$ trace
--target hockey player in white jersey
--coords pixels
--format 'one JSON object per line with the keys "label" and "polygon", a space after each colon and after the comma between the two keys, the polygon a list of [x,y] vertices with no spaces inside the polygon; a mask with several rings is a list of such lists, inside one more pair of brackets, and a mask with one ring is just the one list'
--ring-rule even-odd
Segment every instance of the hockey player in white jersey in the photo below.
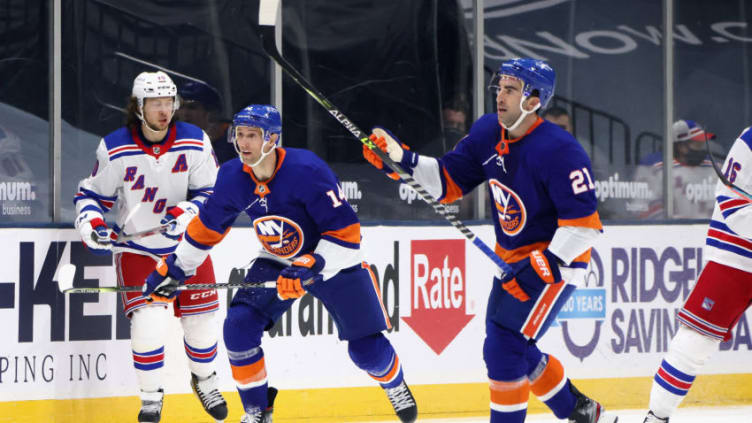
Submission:
{"label": "hockey player in white jersey", "polygon": [[[710,140],[715,139],[715,135],[706,131],[693,120],[679,120],[673,123],[672,130],[674,158],[672,164],[674,214],[670,217],[681,218],[701,218],[706,219],[711,215],[715,202],[713,191],[716,181],[716,176],[710,161],[705,145]],[[662,182],[664,167],[662,152],[655,152],[641,159],[634,176],[635,181],[647,182],[651,188],[652,194],[650,199],[633,201],[630,208],[637,210],[640,218],[662,218],[664,213],[662,189]]]}
{"label": "hockey player in white jersey", "polygon": [[[752,301],[752,201],[718,181],[715,192],[715,205],[707,235],[704,255],[708,260],[677,318],[681,323],[655,375],[650,396],[649,411],[644,423],[666,423],[689,391],[697,374],[719,348],[719,343],[730,339],[732,330]],[[743,131],[728,153],[723,169],[725,176],[731,183],[748,192],[752,191],[752,126]]]}
{"label": "hockey player in white jersey", "polygon": [[[159,258],[173,252],[188,223],[213,189],[218,167],[208,136],[196,126],[175,120],[174,115],[179,106],[176,86],[167,74],[160,72],[142,72],[135,78],[127,110],[127,125],[102,138],[96,152],[97,160],[91,175],[81,181],[74,201],[78,215],[74,224],[87,247],[95,254],[114,253],[118,285],[141,286]],[[163,299],[145,298],[137,292],[123,293],[124,312],[131,320],[131,343],[134,365],[141,394],[142,407],[138,416],[138,422],[160,422],[163,397],[164,334],[171,313],[179,317],[184,331],[184,342],[191,374],[191,385],[206,411],[219,422],[227,416],[227,406],[218,389],[214,360],[216,356],[218,338],[214,316],[218,306],[217,290],[194,291],[184,291],[171,305]],[[215,283],[211,259],[207,258],[186,283]],[[119,243],[118,234],[140,232],[160,225],[169,224],[167,232]],[[109,228],[104,216],[114,206],[113,215]]]}

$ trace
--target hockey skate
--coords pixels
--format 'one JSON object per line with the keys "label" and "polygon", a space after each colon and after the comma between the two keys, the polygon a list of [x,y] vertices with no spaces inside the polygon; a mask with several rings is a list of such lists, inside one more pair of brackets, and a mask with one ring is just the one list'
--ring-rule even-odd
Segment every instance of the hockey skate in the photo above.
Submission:
{"label": "hockey skate", "polygon": [[594,400],[589,398],[577,390],[575,386],[570,383],[570,387],[573,394],[576,396],[577,400],[575,408],[568,417],[568,423],[617,423],[619,417],[613,416],[607,416],[605,413],[605,409],[601,404]]}
{"label": "hockey skate", "polygon": [[215,371],[210,376],[203,380],[199,380],[195,374],[192,374],[191,381],[191,386],[206,412],[218,422],[223,422],[228,413],[227,405],[222,395],[217,388],[217,377]]}
{"label": "hockey skate", "polygon": [[397,415],[402,423],[413,423],[417,418],[417,406],[414,398],[405,381],[403,380],[401,384],[393,388],[384,389]]}
{"label": "hockey skate", "polygon": [[273,405],[275,399],[278,391],[275,387],[269,387],[267,391],[268,404],[267,408],[263,412],[259,409],[255,409],[247,412],[241,417],[240,423],[272,423]]}
{"label": "hockey skate", "polygon": [[649,411],[643,422],[644,423],[667,423],[669,422],[669,418],[660,418],[656,416],[655,415],[652,411]]}
{"label": "hockey skate", "polygon": [[142,405],[138,417],[138,423],[160,423],[164,393],[162,389],[160,389],[155,392],[147,392],[141,391],[140,397]]}

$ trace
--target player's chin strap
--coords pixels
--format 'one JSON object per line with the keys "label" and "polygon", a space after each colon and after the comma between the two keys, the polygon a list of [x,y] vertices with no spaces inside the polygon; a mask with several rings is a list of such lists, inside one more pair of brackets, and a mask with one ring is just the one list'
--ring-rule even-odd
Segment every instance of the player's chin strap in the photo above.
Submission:
{"label": "player's chin strap", "polygon": [[[254,164],[247,165],[253,168],[259,165],[277,146],[278,139],[272,143],[271,140],[271,134],[267,134],[263,136],[265,141],[261,148],[261,154],[259,158]],[[237,137],[233,136],[233,145],[236,151],[241,159],[242,160],[241,152],[237,144],[236,138]],[[268,151],[264,151],[264,148],[270,144],[273,146]],[[235,127],[235,131],[237,130]]]}
{"label": "player's chin strap", "polygon": [[501,124],[507,131],[511,131],[518,127],[523,120],[530,114],[533,113],[540,108],[541,104],[539,103],[534,106],[532,110],[528,111],[524,110],[523,103],[530,97],[529,96],[525,97],[521,97],[520,104],[521,113],[517,120],[510,126],[506,126],[502,121]]}

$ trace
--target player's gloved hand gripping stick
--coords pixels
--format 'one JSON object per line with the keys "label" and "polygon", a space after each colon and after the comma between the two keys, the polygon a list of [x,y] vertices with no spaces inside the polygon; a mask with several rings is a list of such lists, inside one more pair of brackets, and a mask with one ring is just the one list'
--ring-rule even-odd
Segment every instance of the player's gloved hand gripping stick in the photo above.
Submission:
{"label": "player's gloved hand gripping stick", "polygon": [[390,169],[419,194],[424,201],[433,207],[434,211],[446,219],[501,269],[505,274],[510,273],[511,269],[499,256],[453,215],[448,212],[445,206],[432,197],[414,178],[384,152],[354,123],[331,103],[328,99],[288,62],[284,59],[278,50],[275,41],[275,27],[281,0],[261,0],[259,12],[259,33],[265,52],[299,85],[315,100],[323,107],[357,139],[366,146]]}
{"label": "player's gloved hand gripping stick", "polygon": [[[58,273],[58,288],[63,293],[92,293],[115,292],[142,292],[142,286],[111,286],[89,287],[74,287],[73,284],[77,269],[76,265],[70,264],[63,264]],[[222,289],[245,288],[260,288],[277,289],[277,281],[263,281],[259,282],[238,282],[216,283],[178,284],[176,289],[177,291],[190,290]],[[289,260],[286,260],[260,252],[258,257],[263,257],[290,264]],[[317,279],[311,279],[303,278],[301,284],[305,286],[309,285]],[[251,262],[244,267],[250,267]],[[79,275],[80,279],[84,275]]]}

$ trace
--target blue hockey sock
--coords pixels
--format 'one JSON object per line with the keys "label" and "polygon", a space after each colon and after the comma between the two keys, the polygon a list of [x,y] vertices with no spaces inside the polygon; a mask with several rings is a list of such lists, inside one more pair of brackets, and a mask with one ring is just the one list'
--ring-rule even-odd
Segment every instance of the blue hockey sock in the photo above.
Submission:
{"label": "blue hockey sock", "polygon": [[402,383],[403,379],[403,375],[398,357],[392,346],[383,334],[378,333],[362,338],[349,341],[348,348],[349,355],[356,366],[365,371],[381,385],[384,389],[395,387]]}

